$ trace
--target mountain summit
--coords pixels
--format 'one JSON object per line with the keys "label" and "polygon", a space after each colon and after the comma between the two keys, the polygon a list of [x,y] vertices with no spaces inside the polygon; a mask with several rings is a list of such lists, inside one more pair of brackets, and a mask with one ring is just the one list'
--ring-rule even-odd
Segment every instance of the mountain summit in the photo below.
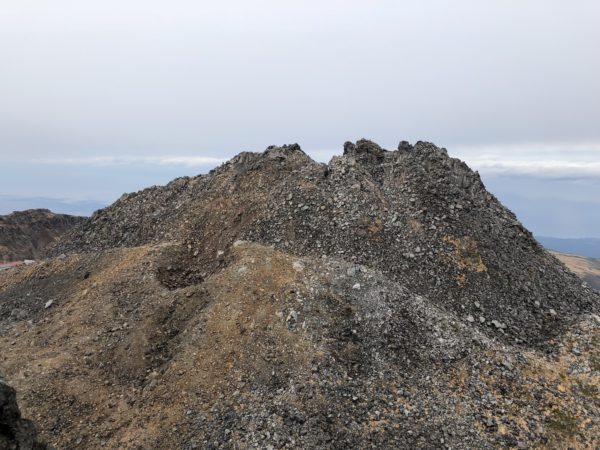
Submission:
{"label": "mountain summit", "polygon": [[485,321],[477,320],[474,326],[497,337],[497,330],[489,327],[492,320],[503,324],[501,337],[511,342],[545,343],[568,323],[571,316],[592,305],[591,298],[578,279],[565,272],[564,267],[544,250],[509,210],[486,190],[477,173],[432,144],[419,141],[414,147],[403,141],[397,151],[386,151],[371,141],[361,140],[355,143],[346,142],[343,156],[334,157],[328,165],[316,163],[296,144],[269,148],[261,154],[244,152],[206,176],[178,179],[164,187],[156,187],[124,196],[112,206],[100,211],[60,242],[54,253],[86,252],[167,242],[180,242],[180,250],[164,263],[174,269],[162,271],[160,276],[165,285],[174,288],[195,284],[219,268],[233,242],[243,240],[264,244],[297,256],[334,257],[378,270],[394,281],[463,317],[484,315]]}
{"label": "mountain summit", "polygon": [[508,209],[486,190],[478,174],[431,143],[401,144],[390,152],[367,140],[344,144],[343,154],[322,165],[312,160],[298,145],[272,146],[261,153],[242,153],[206,175],[177,179],[165,186],[127,194],[63,236],[51,250],[54,260],[0,274],[0,343],[6,350],[0,369],[23,396],[22,409],[39,424],[44,439],[59,448],[332,448],[527,448],[536,446],[593,448],[599,444],[600,424],[594,421],[600,373],[600,296],[546,252]]}

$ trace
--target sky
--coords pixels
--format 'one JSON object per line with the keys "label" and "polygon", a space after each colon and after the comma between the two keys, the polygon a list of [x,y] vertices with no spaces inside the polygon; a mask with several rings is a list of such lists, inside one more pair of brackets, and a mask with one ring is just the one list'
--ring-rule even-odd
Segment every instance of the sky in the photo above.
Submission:
{"label": "sky", "polygon": [[369,138],[392,150],[400,140],[434,142],[479,171],[485,183],[535,234],[562,237],[600,237],[600,41],[600,3],[596,0],[493,0],[363,1],[345,0],[165,1],[143,0],[4,0],[0,2],[0,214],[29,207],[50,207],[59,211],[86,214],[115,200],[123,193],[166,182],[178,176],[203,173],[241,151],[261,151],[269,145],[298,142],[314,159],[325,161],[342,150],[343,141]]}

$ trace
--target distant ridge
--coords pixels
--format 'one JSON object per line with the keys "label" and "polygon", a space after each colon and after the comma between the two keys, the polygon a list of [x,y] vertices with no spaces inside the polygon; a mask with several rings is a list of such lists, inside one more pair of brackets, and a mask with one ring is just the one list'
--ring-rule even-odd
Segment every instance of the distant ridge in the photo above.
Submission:
{"label": "distant ridge", "polygon": [[47,246],[64,233],[85,220],[84,217],[56,214],[46,209],[34,209],[25,211],[21,211],[0,217],[0,263],[18,261],[29,259],[38,259],[44,255]]}
{"label": "distant ridge", "polygon": [[60,199],[45,197],[31,197],[8,195],[0,194],[0,215],[9,214],[15,211],[22,211],[34,209],[45,209],[50,210],[58,214],[65,214],[79,216],[89,216],[95,211],[106,206],[106,202],[95,200],[78,200]]}
{"label": "distant ridge", "polygon": [[574,255],[564,254],[556,252],[553,252],[555,256],[569,268],[572,272],[576,274],[585,281],[592,287],[600,292],[600,259],[588,258]]}
{"label": "distant ridge", "polygon": [[545,247],[558,252],[593,258],[600,258],[600,238],[560,238],[541,236],[536,236],[537,240]]}

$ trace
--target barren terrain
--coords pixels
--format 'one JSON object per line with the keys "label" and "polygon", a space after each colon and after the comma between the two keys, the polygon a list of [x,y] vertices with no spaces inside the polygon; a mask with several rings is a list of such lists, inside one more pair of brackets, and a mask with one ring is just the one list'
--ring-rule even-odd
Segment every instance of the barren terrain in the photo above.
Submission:
{"label": "barren terrain", "polygon": [[63,237],[52,249],[53,259],[0,273],[0,372],[17,390],[23,415],[35,421],[44,440],[59,449],[205,449],[488,448],[595,449],[600,445],[600,296],[544,250],[514,216],[486,191],[477,174],[430,143],[402,144],[391,153],[368,141],[345,144],[344,154],[327,165],[314,162],[297,146],[271,147],[261,154],[244,153],[209,174],[127,195]]}
{"label": "barren terrain", "polygon": [[600,291],[600,260],[575,255],[563,254],[565,253],[551,252],[572,271],[579,276],[591,286]]}

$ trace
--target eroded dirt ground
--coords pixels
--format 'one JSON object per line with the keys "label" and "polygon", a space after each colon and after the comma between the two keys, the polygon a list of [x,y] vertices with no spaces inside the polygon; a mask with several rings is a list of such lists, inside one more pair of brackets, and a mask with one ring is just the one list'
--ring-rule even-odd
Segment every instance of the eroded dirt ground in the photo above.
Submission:
{"label": "eroded dirt ground", "polygon": [[[110,251],[100,256],[72,256],[0,274],[0,294],[3,306],[0,368],[18,391],[22,412],[38,424],[43,438],[59,449],[82,448],[140,449],[145,448],[305,448],[316,447],[343,448],[353,442],[380,447],[410,446],[428,448],[435,443],[453,448],[597,448],[600,432],[598,418],[600,366],[600,339],[598,317],[585,318],[560,339],[558,356],[502,345],[491,337],[467,329],[448,312],[432,306],[370,269],[333,260],[292,257],[267,246],[240,242],[222,257],[223,268],[200,283],[180,288],[164,285],[159,279],[175,251],[168,244]],[[12,300],[10,316],[3,314]]]}

